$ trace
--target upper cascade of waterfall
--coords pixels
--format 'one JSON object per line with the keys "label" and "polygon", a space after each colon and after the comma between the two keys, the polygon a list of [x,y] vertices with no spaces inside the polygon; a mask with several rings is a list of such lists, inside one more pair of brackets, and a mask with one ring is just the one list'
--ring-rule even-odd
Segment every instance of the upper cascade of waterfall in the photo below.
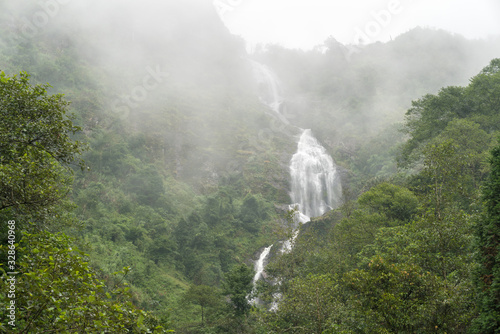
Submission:
{"label": "upper cascade of waterfall", "polygon": [[334,208],[339,204],[341,196],[341,185],[337,170],[332,158],[327,154],[326,150],[312,135],[311,130],[304,130],[300,138],[297,151],[293,156],[290,163],[291,183],[291,191],[290,195],[293,202],[297,204],[300,212],[309,217],[314,217],[321,216],[327,211]]}
{"label": "upper cascade of waterfall", "polygon": [[259,95],[262,102],[267,105],[277,113],[280,113],[279,109],[282,101],[282,98],[280,94],[280,86],[279,81],[277,77],[271,69],[265,65],[255,61],[251,60],[251,62],[256,80],[258,85],[259,91]]}

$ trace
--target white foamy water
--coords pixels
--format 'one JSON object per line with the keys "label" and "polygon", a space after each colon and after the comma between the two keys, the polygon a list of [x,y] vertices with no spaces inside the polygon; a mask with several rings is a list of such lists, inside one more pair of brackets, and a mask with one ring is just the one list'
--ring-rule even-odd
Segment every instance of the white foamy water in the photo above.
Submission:
{"label": "white foamy water", "polygon": [[270,246],[265,248],[262,252],[259,258],[255,264],[255,275],[253,279],[254,285],[257,280],[258,280],[262,277],[265,267],[265,261],[270,252],[272,245]]}
{"label": "white foamy water", "polygon": [[[256,286],[256,282],[263,277],[264,273],[265,266],[267,258],[273,245],[270,246],[265,248],[261,253],[258,260],[256,261],[254,266],[255,274],[253,280],[253,289],[252,293],[255,292]],[[248,301],[252,304],[256,304],[257,302],[257,298],[252,298],[252,299]]]}
{"label": "white foamy water", "polygon": [[298,204],[298,210],[307,217],[317,217],[334,208],[338,205],[341,194],[341,188],[337,170],[332,158],[327,154],[326,150],[312,135],[311,130],[304,130],[298,143],[298,150],[293,156],[290,162],[291,188],[290,196],[293,202]]}

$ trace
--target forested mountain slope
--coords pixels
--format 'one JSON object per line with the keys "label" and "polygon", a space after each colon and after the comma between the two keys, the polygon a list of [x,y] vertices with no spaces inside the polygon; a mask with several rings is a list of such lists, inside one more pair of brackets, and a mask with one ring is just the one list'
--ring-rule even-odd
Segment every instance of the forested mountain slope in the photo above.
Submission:
{"label": "forested mountain slope", "polygon": [[[107,275],[126,266],[133,267],[127,276],[137,306],[164,313],[177,306],[177,301],[190,282],[218,285],[223,275],[233,264],[248,260],[266,238],[273,238],[270,229],[276,215],[272,203],[287,203],[287,174],[282,164],[294,150],[293,137],[259,138],[259,131],[270,126],[269,112],[260,102],[255,91],[251,69],[244,56],[242,43],[227,33],[212,7],[192,3],[168,4],[161,10],[170,18],[168,26],[163,26],[165,15],[157,15],[157,21],[147,21],[156,8],[145,11],[144,5],[134,9],[120,2],[102,4],[96,3],[103,15],[110,15],[112,22],[104,20],[89,21],[94,9],[91,5],[75,4],[60,8],[55,17],[34,35],[24,33],[24,20],[40,10],[34,1],[31,7],[22,6],[22,13],[9,1],[3,11],[1,66],[8,75],[27,70],[33,82],[51,82],[50,93],[61,92],[72,102],[68,110],[75,115],[74,123],[83,129],[75,138],[89,144],[82,157],[88,169],[82,172],[75,167],[72,198],[77,206],[73,218],[81,228],[73,228],[79,242],[89,253],[93,264]],[[168,37],[155,29],[161,26],[168,32]],[[51,229],[60,230],[56,223]]]}
{"label": "forested mountain slope", "polygon": [[[277,332],[296,326],[362,331],[375,325],[393,332],[400,326],[381,319],[410,319],[409,331],[427,321],[449,330],[466,328],[476,314],[470,298],[474,263],[470,255],[473,223],[480,209],[479,188],[488,175],[487,152],[494,145],[498,115],[496,62],[475,77],[467,88],[441,86],[464,85],[499,53],[496,41],[471,41],[440,31],[416,29],[390,42],[352,49],[328,39],[322,51],[289,50],[276,46],[251,56],[274,69],[283,86],[283,113],[293,125],[311,129],[343,168],[344,208],[313,223],[323,234],[301,239],[308,244],[279,259],[268,275],[286,278],[281,290],[287,303],[276,314],[254,315],[243,321],[248,309],[228,306],[223,296],[235,296],[230,281],[243,280],[255,252],[278,239],[284,204],[289,204],[289,161],[297,146],[293,131],[278,122],[271,110],[262,104],[243,42],[226,30],[209,1],[195,0],[159,3],[151,0],[139,3],[118,0],[73,2],[46,9],[34,1],[0,1],[0,68],[8,77],[26,70],[32,83],[49,83],[48,94],[62,93],[71,104],[66,108],[81,131],[68,131],[69,139],[88,144],[82,155],[85,169],[73,166],[60,182],[72,187],[67,201],[30,211],[22,204],[1,211],[2,218],[23,222],[18,228],[42,233],[63,232],[76,238],[72,241],[57,237],[50,252],[76,244],[88,254],[89,262],[110,291],[119,279],[111,274],[129,266],[123,279],[130,284],[131,300],[136,307],[153,312],[150,322],[187,333],[201,332],[206,325],[219,332],[229,332],[236,326],[247,331]],[[386,288],[400,288],[402,275],[410,273],[425,296],[412,311],[424,310],[420,319],[413,319],[410,314],[382,314],[368,303],[361,309],[352,294],[365,296],[378,277],[370,264],[381,266],[393,279]],[[309,318],[307,302],[315,287],[333,289],[324,302],[326,315],[317,323]],[[409,168],[405,175],[397,174],[396,155],[401,165]],[[286,272],[291,262],[300,264],[300,270]],[[443,304],[448,295],[453,302],[449,313]],[[404,126],[392,124],[401,121],[410,107]],[[399,299],[390,306],[407,307]],[[7,227],[2,225],[2,238],[7,239]],[[396,147],[409,137],[401,152]],[[424,251],[429,244],[441,250]],[[351,288],[348,279],[360,283]],[[441,198],[430,196],[439,189]],[[42,12],[48,20],[37,21]],[[397,127],[406,129],[406,135],[397,131]],[[437,237],[441,229],[449,234]]]}
{"label": "forested mountain slope", "polygon": [[[396,333],[494,333],[498,330],[497,263],[491,255],[498,251],[498,183],[498,98],[500,94],[500,59],[495,59],[464,87],[445,87],[436,95],[429,94],[415,101],[406,114],[404,129],[409,138],[400,149],[400,166],[412,169],[405,177],[394,177],[365,185],[365,192],[354,201],[347,202],[338,210],[315,220],[305,227],[292,252],[276,261],[268,270],[272,277],[281,278],[281,284],[267,286],[268,296],[279,290],[282,295],[279,310],[264,319],[268,332]],[[487,209],[483,213],[483,199]]]}

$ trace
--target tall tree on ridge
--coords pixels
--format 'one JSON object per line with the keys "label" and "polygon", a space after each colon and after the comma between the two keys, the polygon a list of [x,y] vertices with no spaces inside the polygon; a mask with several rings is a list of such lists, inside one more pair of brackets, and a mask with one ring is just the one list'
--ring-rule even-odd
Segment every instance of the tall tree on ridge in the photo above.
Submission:
{"label": "tall tree on ridge", "polygon": [[478,293],[478,302],[479,316],[476,320],[473,328],[473,332],[486,334],[491,333],[500,333],[500,222],[500,144],[492,150],[491,165],[491,175],[484,188],[483,195],[485,210],[483,217],[477,226],[479,270],[476,276]]}

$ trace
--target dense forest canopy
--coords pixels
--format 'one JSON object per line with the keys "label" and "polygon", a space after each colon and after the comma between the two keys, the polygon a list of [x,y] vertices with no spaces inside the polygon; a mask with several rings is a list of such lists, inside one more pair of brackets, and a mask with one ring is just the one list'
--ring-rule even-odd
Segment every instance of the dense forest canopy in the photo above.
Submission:
{"label": "dense forest canopy", "polygon": [[[416,28],[387,43],[375,43],[353,49],[330,38],[313,51],[291,50],[274,44],[247,55],[244,41],[228,32],[210,2],[200,0],[133,3],[128,1],[54,1],[50,7],[29,0],[0,2],[0,274],[3,283],[0,298],[0,331],[18,333],[160,333],[172,330],[183,333],[497,333],[499,329],[498,266],[498,150],[500,130],[500,39],[471,40],[439,30]],[[290,251],[271,251],[263,278],[253,287],[254,264],[264,248],[293,237],[294,212],[288,212],[290,185],[289,161],[297,148],[297,127],[311,130],[335,162],[342,185],[342,206],[301,226]],[[280,117],[258,98],[264,86],[254,79],[253,60],[265,65],[275,73],[281,86]],[[15,251],[16,297],[12,298],[9,264]],[[15,300],[15,327],[9,317],[11,301]]]}

